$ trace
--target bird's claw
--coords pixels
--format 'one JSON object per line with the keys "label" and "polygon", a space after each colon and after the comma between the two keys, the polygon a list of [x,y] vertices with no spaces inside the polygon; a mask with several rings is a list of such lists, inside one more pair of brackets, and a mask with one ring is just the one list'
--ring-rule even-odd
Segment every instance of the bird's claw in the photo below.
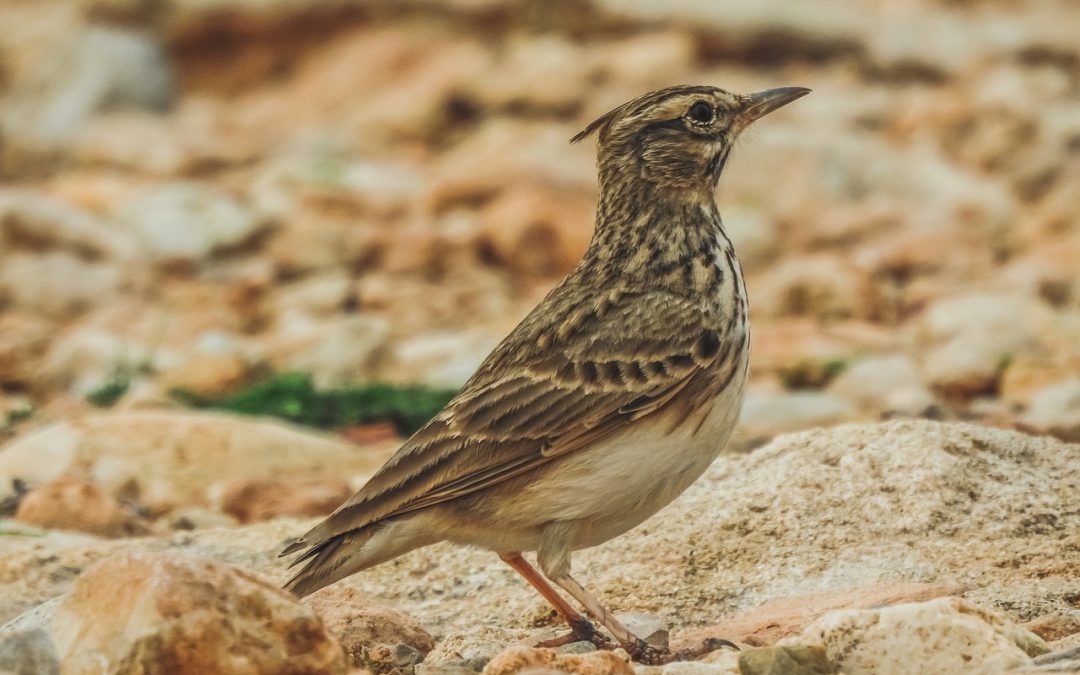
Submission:
{"label": "bird's claw", "polygon": [[673,662],[693,660],[724,647],[730,647],[738,652],[739,648],[734,642],[720,638],[708,638],[698,646],[674,652],[669,649],[653,646],[641,639],[621,645],[634,661],[646,665],[661,665]]}

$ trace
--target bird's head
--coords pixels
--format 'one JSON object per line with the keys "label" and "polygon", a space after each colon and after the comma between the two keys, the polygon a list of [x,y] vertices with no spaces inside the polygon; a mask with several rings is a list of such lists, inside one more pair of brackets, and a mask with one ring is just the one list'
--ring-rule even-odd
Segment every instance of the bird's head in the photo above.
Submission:
{"label": "bird's head", "polygon": [[601,116],[573,138],[572,142],[580,141],[595,132],[599,140],[598,156],[601,176],[644,180],[662,188],[675,189],[714,188],[737,136],[751,123],[768,113],[809,93],[809,89],[798,87],[774,88],[747,95],[736,94],[711,86],[676,86],[649,93],[628,102]]}

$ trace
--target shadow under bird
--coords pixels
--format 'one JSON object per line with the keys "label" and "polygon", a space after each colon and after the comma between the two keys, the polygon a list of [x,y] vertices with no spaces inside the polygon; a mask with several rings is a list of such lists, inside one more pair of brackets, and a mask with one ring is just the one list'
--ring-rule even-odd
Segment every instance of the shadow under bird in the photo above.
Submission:
{"label": "shadow under bird", "polygon": [[[490,549],[522,575],[571,626],[570,640],[587,639],[601,646],[614,646],[554,588],[559,586],[637,660],[653,663],[689,657],[650,646],[622,625],[571,573],[571,552],[606,542],[643,522],[690,486],[723,449],[737,421],[748,376],[749,335],[748,304],[740,266],[715,204],[714,189],[739,133],[758,118],[809,93],[808,88],[784,87],[742,96],[711,86],[677,86],[645,94],[603,115],[571,140],[597,135],[600,192],[594,236],[581,262],[493,351],[445,409],[411,437],[359,491],[329,517],[289,545],[281,555],[304,551],[292,564],[302,566],[285,587],[301,596],[420,547],[444,541]],[[521,554],[534,550],[542,575]]]}

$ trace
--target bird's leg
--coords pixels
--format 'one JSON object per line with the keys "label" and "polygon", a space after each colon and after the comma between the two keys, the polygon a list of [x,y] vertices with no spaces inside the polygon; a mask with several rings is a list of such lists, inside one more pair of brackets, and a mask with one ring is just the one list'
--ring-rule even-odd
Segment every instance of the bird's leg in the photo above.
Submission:
{"label": "bird's leg", "polygon": [[589,641],[601,648],[606,642],[591,623],[568,603],[547,581],[540,573],[527,562],[520,552],[500,554],[500,558],[509,565],[537,590],[571,628],[569,639],[564,638],[547,641],[538,646],[558,646],[576,641]]}
{"label": "bird's leg", "polygon": [[581,604],[589,615],[604,626],[628,653],[634,656],[648,650],[659,651],[635,635],[628,629],[587,590],[567,573],[553,576],[551,580],[557,585],[561,587]]}

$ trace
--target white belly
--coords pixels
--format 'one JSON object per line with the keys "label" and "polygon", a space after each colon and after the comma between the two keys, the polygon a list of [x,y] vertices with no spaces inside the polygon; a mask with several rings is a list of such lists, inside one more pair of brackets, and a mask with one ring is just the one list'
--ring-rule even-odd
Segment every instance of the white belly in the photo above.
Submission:
{"label": "white belly", "polygon": [[635,425],[591,448],[580,450],[560,460],[523,489],[515,500],[536,505],[528,516],[530,524],[541,525],[555,521],[574,521],[579,524],[572,548],[595,546],[631,529],[671,502],[699,477],[724,448],[738,419],[743,387],[731,386],[718,397],[706,414],[698,413],[671,431],[671,420],[660,418],[645,427]]}

